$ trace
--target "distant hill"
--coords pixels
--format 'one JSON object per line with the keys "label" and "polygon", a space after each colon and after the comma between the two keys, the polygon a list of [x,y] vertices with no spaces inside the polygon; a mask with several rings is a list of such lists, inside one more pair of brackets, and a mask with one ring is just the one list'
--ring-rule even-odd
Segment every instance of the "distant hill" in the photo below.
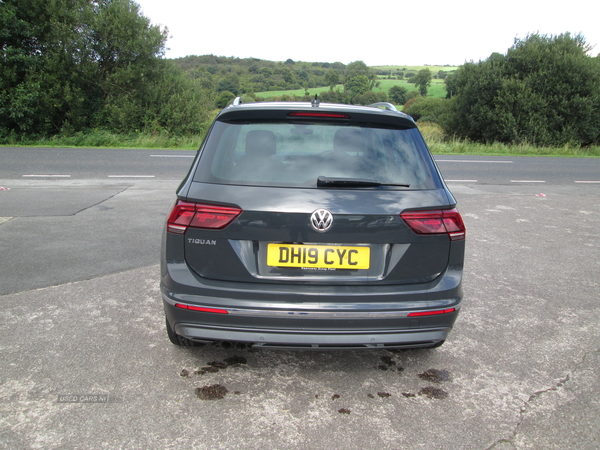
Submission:
{"label": "distant hill", "polygon": [[[329,87],[328,72],[335,72],[340,76],[339,83],[343,81],[347,66],[340,62],[308,62],[288,60],[283,62],[263,60],[256,58],[241,58],[210,55],[188,56],[171,60],[178,66],[189,73],[193,78],[200,79],[204,87],[220,92],[229,91],[236,95],[240,95],[244,93],[269,93],[273,92],[279,94],[292,92],[297,95],[303,95],[306,91]],[[456,70],[456,66],[397,66],[376,66],[370,67],[378,76],[382,80],[403,80],[399,85],[405,85],[407,77],[427,67],[432,73],[436,85],[436,79],[442,80],[446,74]],[[387,91],[391,86],[388,81],[380,84],[382,90]]]}

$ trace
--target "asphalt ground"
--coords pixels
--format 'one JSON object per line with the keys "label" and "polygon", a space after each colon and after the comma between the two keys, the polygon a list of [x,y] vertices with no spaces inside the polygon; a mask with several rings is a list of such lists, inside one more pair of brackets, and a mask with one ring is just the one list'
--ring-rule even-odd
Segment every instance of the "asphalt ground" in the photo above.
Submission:
{"label": "asphalt ground", "polygon": [[[430,449],[595,449],[600,447],[600,347],[598,294],[600,282],[600,185],[535,186],[450,184],[467,226],[467,245],[464,307],[445,346],[434,350],[323,352],[255,351],[207,347],[191,349],[175,347],[167,340],[158,285],[158,240],[177,182],[65,181],[11,181],[12,188],[1,197],[2,217],[15,217],[0,223],[1,248],[0,281],[7,293],[0,296],[0,449],[57,448],[337,449],[341,448]],[[27,287],[36,271],[58,277],[51,283],[41,280]],[[204,400],[195,391],[213,385],[208,394],[224,394],[222,399]],[[110,266],[98,267],[104,259],[112,261]],[[8,206],[22,209],[6,213]]]}

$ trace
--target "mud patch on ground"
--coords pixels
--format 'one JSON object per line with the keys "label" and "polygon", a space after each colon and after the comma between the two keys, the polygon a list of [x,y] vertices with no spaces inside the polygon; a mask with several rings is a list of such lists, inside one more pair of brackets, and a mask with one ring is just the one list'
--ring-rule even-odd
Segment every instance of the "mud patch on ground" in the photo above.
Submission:
{"label": "mud patch on ground", "polygon": [[207,363],[209,367],[210,366],[219,369],[225,369],[229,366],[226,363],[218,361],[214,361]]}
{"label": "mud patch on ground", "polygon": [[[223,361],[214,361],[208,362],[206,366],[196,369],[193,373],[197,375],[203,375],[207,373],[216,373],[229,367],[235,367],[239,366],[243,364],[247,364],[246,358],[238,355],[227,358]],[[183,377],[185,375],[179,374]]]}
{"label": "mud patch on ground", "polygon": [[392,366],[396,365],[396,363],[391,356],[381,356],[380,360],[383,364],[378,365],[377,368],[384,371],[389,370]]}
{"label": "mud patch on ground", "polygon": [[440,383],[444,381],[450,381],[450,373],[446,370],[429,369],[417,376],[422,379],[429,382]]}
{"label": "mud patch on ground", "polygon": [[242,364],[247,364],[247,360],[245,357],[241,356],[233,356],[228,358],[224,359],[224,361],[227,365],[232,367],[241,365]]}
{"label": "mud patch on ground", "polygon": [[418,395],[424,395],[431,399],[444,399],[448,397],[448,393],[442,389],[431,386],[430,386],[423,388],[419,391]]}
{"label": "mud patch on ground", "polygon": [[382,398],[386,398],[391,396],[391,394],[386,392],[378,392],[377,395]]}
{"label": "mud patch on ground", "polygon": [[196,388],[195,392],[198,397],[202,400],[212,400],[223,399],[229,391],[223,386],[219,384],[215,384],[213,385],[209,385],[198,388]]}
{"label": "mud patch on ground", "polygon": [[412,398],[416,397],[416,394],[407,392],[403,392],[402,395],[407,398]]}
{"label": "mud patch on ground", "polygon": [[203,367],[194,371],[194,374],[201,375],[203,375],[207,373],[215,373],[219,372],[219,368],[212,366],[206,366],[204,367]]}
{"label": "mud patch on ground", "polygon": [[344,408],[342,408],[338,410],[338,413],[343,414],[349,415],[351,412],[351,410]]}
{"label": "mud patch on ground", "polygon": [[381,360],[385,365],[389,366],[396,365],[396,363],[391,356],[383,356],[382,355]]}

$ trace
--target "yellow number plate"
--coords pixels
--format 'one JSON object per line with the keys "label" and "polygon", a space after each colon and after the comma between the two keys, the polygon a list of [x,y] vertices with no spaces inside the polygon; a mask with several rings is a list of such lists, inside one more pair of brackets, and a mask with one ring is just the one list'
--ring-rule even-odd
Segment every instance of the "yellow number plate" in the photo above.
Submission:
{"label": "yellow number plate", "polygon": [[344,269],[368,269],[370,266],[370,247],[364,247],[332,246],[308,245],[268,244],[267,259],[267,265],[275,267],[304,267],[321,268]]}

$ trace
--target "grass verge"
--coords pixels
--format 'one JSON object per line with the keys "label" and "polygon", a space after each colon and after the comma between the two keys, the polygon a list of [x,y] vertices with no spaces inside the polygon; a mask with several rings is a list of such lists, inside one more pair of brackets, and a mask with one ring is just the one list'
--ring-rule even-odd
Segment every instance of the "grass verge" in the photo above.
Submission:
{"label": "grass verge", "polygon": [[117,134],[101,130],[97,130],[92,132],[80,132],[70,135],[57,135],[47,138],[43,138],[9,137],[3,140],[2,145],[9,146],[61,147],[62,148],[76,147],[87,148],[133,148],[156,149],[172,149],[197,150],[202,142],[204,135],[185,136],[173,136],[166,134],[149,134],[141,133]]}
{"label": "grass verge", "polygon": [[600,146],[579,147],[575,146],[567,145],[560,147],[540,147],[528,144],[506,144],[502,143],[484,144],[476,143],[460,139],[449,139],[438,125],[434,123],[425,122],[418,124],[421,132],[430,149],[433,154],[483,155],[496,156],[545,156],[568,157],[600,157]]}

